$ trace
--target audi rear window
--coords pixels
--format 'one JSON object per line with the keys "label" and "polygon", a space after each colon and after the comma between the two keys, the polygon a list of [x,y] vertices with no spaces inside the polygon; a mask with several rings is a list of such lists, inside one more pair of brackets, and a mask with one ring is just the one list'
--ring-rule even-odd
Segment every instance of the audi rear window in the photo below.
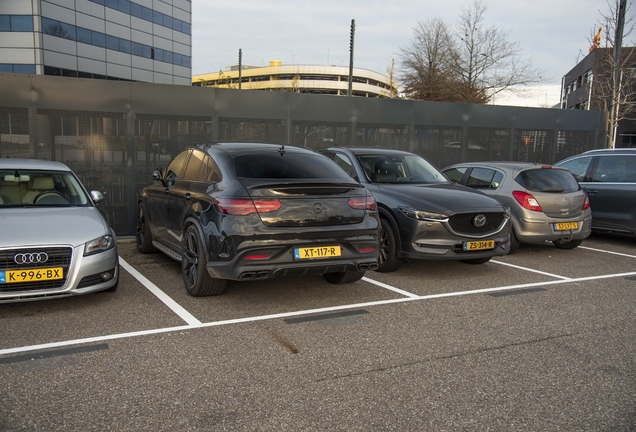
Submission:
{"label": "audi rear window", "polygon": [[234,160],[234,165],[237,176],[242,178],[263,179],[269,178],[276,179],[341,179],[350,180],[350,176],[327,157],[319,154],[299,153],[287,152],[281,154],[277,153],[259,153],[237,156]]}
{"label": "audi rear window", "polygon": [[567,193],[579,190],[579,186],[576,180],[569,171],[561,169],[541,168],[537,169],[525,170],[519,173],[515,179],[516,182],[528,190],[536,192],[555,193]]}

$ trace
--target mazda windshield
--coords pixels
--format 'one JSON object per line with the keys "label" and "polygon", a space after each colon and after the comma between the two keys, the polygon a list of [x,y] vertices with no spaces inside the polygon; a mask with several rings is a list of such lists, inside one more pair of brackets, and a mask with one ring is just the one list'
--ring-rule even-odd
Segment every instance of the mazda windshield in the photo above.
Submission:
{"label": "mazda windshield", "polygon": [[443,184],[449,183],[445,176],[436,168],[424,159],[414,154],[385,154],[362,154],[357,156],[368,180],[374,183],[410,183]]}

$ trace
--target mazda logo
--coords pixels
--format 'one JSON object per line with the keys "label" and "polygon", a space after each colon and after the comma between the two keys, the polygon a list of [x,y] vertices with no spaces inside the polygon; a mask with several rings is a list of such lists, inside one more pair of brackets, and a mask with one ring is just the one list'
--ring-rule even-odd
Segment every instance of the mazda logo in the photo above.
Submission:
{"label": "mazda logo", "polygon": [[486,223],[486,216],[482,214],[478,215],[473,218],[473,224],[474,226],[479,228],[484,226]]}
{"label": "mazda logo", "polygon": [[318,214],[322,212],[322,205],[319,203],[317,203],[313,205],[313,208],[314,212]]}
{"label": "mazda logo", "polygon": [[17,264],[28,264],[45,263],[49,259],[48,255],[44,252],[38,252],[34,253],[19,253],[14,256],[14,262]]}

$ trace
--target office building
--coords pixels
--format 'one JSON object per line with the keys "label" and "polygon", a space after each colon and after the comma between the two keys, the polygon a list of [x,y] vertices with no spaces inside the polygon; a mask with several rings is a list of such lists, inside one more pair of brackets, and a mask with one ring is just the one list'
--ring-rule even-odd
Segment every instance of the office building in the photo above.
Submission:
{"label": "office building", "polygon": [[[610,86],[612,79],[612,67],[614,55],[614,48],[593,48],[586,57],[563,76],[562,83],[560,108],[565,109],[593,110],[608,111],[610,104]],[[619,86],[621,95],[618,106],[619,112],[619,120],[616,129],[616,141],[612,144],[616,147],[636,147],[636,113],[634,102],[634,95],[636,95],[636,51],[634,47],[623,47],[621,51],[621,72],[619,72]]]}
{"label": "office building", "polygon": [[185,85],[191,85],[191,0],[1,0],[0,5],[0,72],[6,72],[47,75]]}

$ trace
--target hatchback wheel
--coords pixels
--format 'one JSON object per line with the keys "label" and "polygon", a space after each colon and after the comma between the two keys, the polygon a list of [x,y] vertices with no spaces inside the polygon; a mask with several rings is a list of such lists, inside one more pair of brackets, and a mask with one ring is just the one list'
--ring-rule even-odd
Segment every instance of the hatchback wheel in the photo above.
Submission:
{"label": "hatchback wheel", "polygon": [[150,253],[156,250],[152,244],[152,234],[149,227],[147,223],[147,213],[145,204],[143,202],[138,205],[137,219],[136,236],[136,242],[138,250],[143,253]]}
{"label": "hatchback wheel", "polygon": [[323,274],[324,278],[329,282],[333,284],[346,284],[354,282],[360,280],[364,275],[366,271],[347,271],[343,272],[339,272],[327,273]]}
{"label": "hatchback wheel", "polygon": [[582,241],[583,240],[573,240],[569,241],[561,239],[557,240],[552,241],[555,247],[559,248],[560,249],[573,249],[581,245]]}
{"label": "hatchback wheel", "polygon": [[225,291],[227,282],[226,280],[211,278],[207,271],[205,252],[196,226],[192,225],[187,228],[184,238],[182,264],[182,273],[185,286],[188,294],[195,297],[215,295],[220,295]]}
{"label": "hatchback wheel", "polygon": [[397,270],[402,264],[402,260],[397,255],[397,248],[396,237],[389,221],[384,218],[380,219],[381,224],[379,244],[380,252],[379,256],[378,269],[375,271],[382,272],[392,272]]}

